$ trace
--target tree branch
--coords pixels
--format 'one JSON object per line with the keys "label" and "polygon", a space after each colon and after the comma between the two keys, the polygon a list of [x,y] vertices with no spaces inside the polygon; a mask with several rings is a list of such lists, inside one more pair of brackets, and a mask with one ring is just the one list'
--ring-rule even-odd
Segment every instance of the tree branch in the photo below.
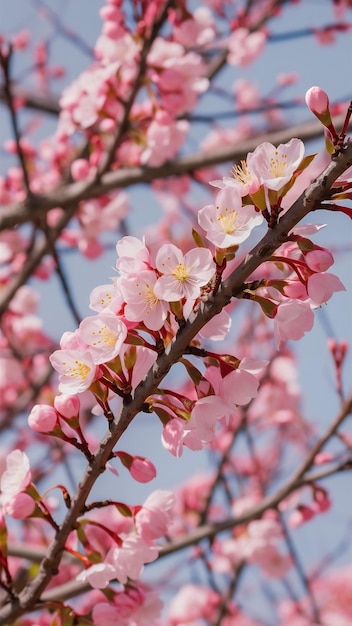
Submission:
{"label": "tree branch", "polygon": [[[64,209],[73,202],[77,203],[83,200],[97,197],[116,189],[129,187],[137,184],[151,182],[158,179],[190,173],[209,167],[243,159],[262,142],[267,141],[276,145],[287,142],[290,138],[295,137],[300,138],[303,142],[322,137],[322,127],[320,123],[314,121],[285,129],[264,134],[242,142],[240,146],[226,146],[209,154],[201,153],[185,156],[157,167],[149,167],[143,166],[124,168],[105,173],[99,182],[82,181],[60,186],[42,196],[34,196],[30,202],[26,201],[2,207],[0,215],[0,231],[6,230],[43,216],[53,208],[60,207]],[[337,128],[342,126],[345,115],[335,117],[334,122]]]}
{"label": "tree branch", "polygon": [[[201,303],[191,318],[180,331],[175,339],[158,358],[145,379],[136,387],[134,396],[129,403],[124,404],[120,413],[110,424],[110,429],[103,439],[99,448],[80,481],[76,495],[72,499],[71,506],[48,551],[40,566],[38,574],[24,589],[16,599],[6,604],[0,611],[0,625],[21,616],[25,611],[34,607],[51,578],[52,574],[58,567],[64,551],[67,538],[78,519],[83,513],[86,500],[94,484],[104,469],[114,447],[134,418],[140,411],[147,398],[156,392],[160,384],[171,368],[181,357],[194,337],[206,323],[222,310],[241,289],[243,284],[254,271],[271,256],[275,249],[286,239],[289,232],[304,216],[318,208],[328,196],[330,187],[340,174],[352,164],[352,143],[345,145],[315,182],[306,190],[281,219],[277,226],[268,232],[246,257],[223,284],[216,295]],[[297,485],[306,471],[311,465],[316,454],[338,427],[352,409],[352,396],[342,408],[334,423],[323,438],[313,448],[307,458],[288,483],[279,489],[274,496],[267,496],[262,503],[251,510],[242,521],[248,521],[261,514],[265,508],[274,507]],[[190,545],[206,537],[212,537],[218,532],[232,528],[238,521],[231,518],[220,523],[203,527],[187,537],[186,544]],[[169,553],[178,549],[176,541]]]}

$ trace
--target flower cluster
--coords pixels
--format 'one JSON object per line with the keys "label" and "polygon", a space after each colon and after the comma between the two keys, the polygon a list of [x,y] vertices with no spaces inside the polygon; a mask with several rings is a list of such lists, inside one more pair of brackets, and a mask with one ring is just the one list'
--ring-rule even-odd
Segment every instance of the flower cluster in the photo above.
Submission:
{"label": "flower cluster", "polygon": [[0,504],[5,514],[9,515],[15,518],[22,519],[31,515],[35,508],[35,503],[31,495],[26,492],[31,483],[31,473],[29,461],[27,455],[19,449],[17,449],[8,454],[6,461],[6,470],[1,474],[0,491]]}
{"label": "flower cluster", "polygon": [[[166,534],[172,522],[173,514],[174,497],[172,493],[158,490],[150,495],[134,516],[134,524],[130,523],[130,533],[120,533],[116,538],[117,545],[110,548],[101,562],[91,565],[77,576],[77,580],[88,581],[93,588],[105,588],[111,580],[117,579],[121,584],[126,584],[128,579],[137,580],[141,574],[145,563],[150,563],[158,557],[159,549],[155,541]],[[94,542],[94,529],[89,540]]]}
{"label": "flower cluster", "polygon": [[[177,310],[181,317],[188,317],[203,291],[215,273],[215,265],[210,250],[196,248],[184,254],[174,244],[166,244],[161,247],[153,264],[149,251],[143,242],[133,237],[125,237],[117,245],[118,258],[117,267],[121,276],[110,285],[102,286],[92,292],[91,307],[97,311],[97,315],[85,318],[74,333],[65,333],[61,341],[61,350],[55,351],[50,358],[52,365],[60,374],[59,390],[63,393],[79,393],[89,388],[94,381],[108,377],[110,381],[123,390],[134,388],[144,377],[156,358],[156,347],[140,339],[139,344],[133,347],[135,354],[131,367],[131,350],[137,330],[149,330],[154,338],[157,330],[162,336],[171,325],[170,316],[172,309]],[[116,377],[111,381],[111,370],[115,371]]]}
{"label": "flower cluster", "polygon": [[[89,305],[97,314],[84,319],[77,330],[63,335],[60,350],[55,351],[49,359],[59,374],[59,390],[64,394],[78,394],[90,388],[106,416],[111,420],[109,401],[114,395],[126,399],[132,397],[137,386],[145,377],[157,358],[175,338],[180,329],[199,307],[219,290],[228,259],[234,261],[239,246],[250,236],[254,228],[266,222],[273,228],[283,212],[282,203],[286,195],[300,192],[299,180],[311,167],[312,157],[304,157],[304,145],[299,139],[276,147],[264,142],[235,169],[233,177],[212,182],[218,189],[214,205],[207,205],[198,212],[198,223],[208,241],[209,249],[203,242],[203,235],[196,233],[198,247],[185,252],[172,243],[164,243],[155,253],[141,240],[131,236],[124,237],[117,244],[117,276],[108,284],[94,288]],[[176,456],[181,456],[184,446],[197,450],[212,442],[218,424],[230,421],[238,406],[245,406],[256,397],[266,363],[208,351],[202,356],[204,371],[193,368],[193,387],[187,398],[167,388],[147,399],[148,410],[157,414],[163,425],[162,444]],[[328,300],[334,292],[345,289],[339,279],[326,271],[333,262],[331,252],[315,244],[306,236],[318,232],[319,226],[308,225],[295,228],[275,254],[267,260],[266,269],[260,268],[237,296],[258,303],[266,316],[273,319],[274,338],[278,347],[289,339],[297,340],[312,328],[315,308]],[[230,326],[227,313],[223,311],[200,332],[200,337],[216,340],[225,338]],[[197,355],[197,342],[189,349]],[[190,373],[193,366],[185,362]]]}
{"label": "flower cluster", "polygon": [[[233,290],[231,280],[238,268],[246,267],[246,250],[238,248],[265,225],[274,230],[318,169],[313,156],[304,157],[304,143],[295,138],[277,147],[265,141],[233,169],[233,176],[213,181],[214,200],[198,211],[193,236],[196,245],[163,236],[157,247],[129,235],[117,242],[116,276],[109,283],[94,288],[89,302],[94,314],[83,319],[75,331],[65,333],[49,360],[59,376],[59,395],[53,399],[47,390],[47,404],[35,404],[29,415],[30,436],[57,438],[52,460],[72,447],[82,453],[89,466],[87,474],[103,472],[117,459],[136,481],[144,484],[154,479],[157,470],[148,458],[113,449],[124,428],[123,419],[131,406],[130,420],[140,411],[156,415],[162,425],[161,444],[177,458],[186,448],[196,451],[208,447],[223,457],[217,479],[194,477],[177,496],[167,491],[154,491],[140,507],[108,499],[87,504],[85,498],[61,550],[77,559],[71,576],[93,588],[85,609],[96,626],[157,624],[162,604],[154,592],[138,582],[145,565],[159,558],[160,539],[183,533],[206,521],[217,521],[224,511],[223,498],[217,499],[219,483],[223,483],[227,506],[236,520],[267,495],[269,483],[278,479],[276,467],[282,462],[278,441],[284,432],[288,443],[299,447],[306,432],[300,416],[297,376],[285,342],[299,339],[313,327],[314,310],[344,288],[338,277],[328,271],[333,263],[331,251],[310,241],[320,226],[304,225],[283,234],[257,264]],[[44,173],[34,163],[37,155],[26,141],[7,146],[8,151],[21,151],[29,165],[29,186],[35,194],[58,184],[62,174],[71,176],[74,188],[85,182],[100,183],[106,172],[127,164],[156,167],[173,158],[185,142],[191,122],[185,119],[209,84],[205,53],[217,33],[211,11],[170,10],[165,19],[174,27],[168,40],[156,35],[154,19],[162,3],[153,1],[132,36],[120,0],[112,0],[100,11],[104,26],[95,48],[96,61],[63,94],[55,145],[43,144],[52,170]],[[280,578],[292,569],[294,560],[281,518],[287,503],[281,501],[255,521],[251,515],[233,526],[232,534],[224,539],[213,539],[211,556],[204,556],[212,577],[239,575],[244,565],[258,566],[265,576]],[[0,404],[7,407],[29,382],[34,388],[43,359],[31,357],[38,347],[52,349],[38,322],[30,289],[21,287],[3,319],[2,347],[13,356],[0,359],[6,393]],[[27,455],[17,448],[8,455],[0,484],[0,504],[3,515],[25,520],[29,539],[32,518],[40,518],[39,531],[46,522],[57,535],[62,529],[51,514],[49,504],[36,492]],[[61,240],[93,259],[101,253],[100,234],[116,229],[129,210],[126,194],[109,192],[95,199],[82,200],[77,214],[78,229],[62,229]],[[223,599],[204,585],[188,584],[177,593],[166,617],[171,626],[204,620],[220,623]],[[239,27],[226,40],[228,63],[243,66],[255,59],[265,45],[266,34]],[[329,509],[331,500],[324,488],[312,483],[312,504],[295,500],[288,522],[292,529]],[[258,318],[244,321],[244,332],[235,350],[214,348],[231,330],[230,310],[240,300],[249,301]],[[105,415],[110,430],[99,450],[84,432],[87,414],[82,393],[90,391],[96,403],[92,413]],[[341,140],[332,123],[327,96],[315,87],[307,93],[307,104],[326,128],[328,141],[335,149]],[[18,233],[1,236],[0,254],[16,270],[24,265]],[[343,180],[330,188],[330,210],[341,210],[332,202],[350,197],[351,180]],[[14,175],[0,189],[6,200],[25,198],[23,185]],[[12,577],[0,537],[0,568],[3,591],[11,594]],[[250,623],[235,604],[229,601],[223,624]],[[78,129],[90,144],[84,157],[68,147]],[[166,376],[174,363],[186,373],[187,382],[174,385]],[[167,359],[182,333],[193,329],[174,361]],[[233,443],[246,431],[249,454],[232,450]],[[15,358],[16,350],[23,350],[31,371],[27,378]],[[246,323],[251,324],[251,337],[261,345],[260,358],[247,344]],[[268,435],[264,445],[255,450],[250,428]],[[48,212],[48,225],[56,227],[65,212],[59,208]],[[335,365],[339,377],[345,352],[335,347]],[[65,486],[57,486],[69,511],[73,500]],[[188,188],[189,180],[169,183],[168,189]],[[126,111],[130,133],[119,143],[119,129],[126,126]],[[234,497],[233,480],[243,485],[243,497]],[[322,453],[314,462],[330,462],[329,453]],[[121,408],[122,426],[115,412],[116,399]],[[2,537],[6,535],[5,517],[0,516]],[[112,444],[103,463],[98,459]],[[43,264],[41,273],[52,270]]]}

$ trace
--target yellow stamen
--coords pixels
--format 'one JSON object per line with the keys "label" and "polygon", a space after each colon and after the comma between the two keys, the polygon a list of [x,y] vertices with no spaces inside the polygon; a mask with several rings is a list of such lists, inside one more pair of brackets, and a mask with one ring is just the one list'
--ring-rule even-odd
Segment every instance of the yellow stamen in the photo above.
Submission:
{"label": "yellow stamen", "polygon": [[94,342],[93,343],[92,345],[96,346],[102,344],[102,343],[112,347],[115,345],[116,341],[116,335],[107,325],[103,325],[98,331],[94,331],[93,330],[92,335],[98,335],[100,336],[98,340]]}
{"label": "yellow stamen", "polygon": [[233,167],[233,177],[239,182],[243,185],[246,185],[251,183],[253,179],[251,171],[249,169],[245,160],[241,160],[240,164]]}
{"label": "yellow stamen", "polygon": [[158,299],[155,295],[150,285],[146,284],[145,286],[144,295],[146,301],[149,307],[150,308],[154,308],[157,304],[159,300]]}
{"label": "yellow stamen", "polygon": [[275,157],[272,157],[270,160],[269,166],[273,175],[273,177],[277,178],[285,176],[287,165],[287,157],[286,153],[279,154],[277,149],[275,152]]}
{"label": "yellow stamen", "polygon": [[183,263],[179,263],[176,267],[172,274],[178,280],[182,282],[188,279],[189,275],[189,273],[186,267]]}
{"label": "yellow stamen", "polygon": [[220,213],[220,208],[221,207],[217,206],[218,215],[217,216],[217,221],[220,222],[221,228],[223,232],[228,234],[232,234],[236,228],[238,217],[238,212],[234,210],[231,211],[226,207],[224,211]]}
{"label": "yellow stamen", "polygon": [[[86,380],[86,379],[90,372],[90,367],[86,364],[78,360],[74,360],[75,365],[70,365],[67,370],[68,374],[71,378],[75,378],[78,377],[82,380]],[[67,362],[63,362],[64,366]]]}

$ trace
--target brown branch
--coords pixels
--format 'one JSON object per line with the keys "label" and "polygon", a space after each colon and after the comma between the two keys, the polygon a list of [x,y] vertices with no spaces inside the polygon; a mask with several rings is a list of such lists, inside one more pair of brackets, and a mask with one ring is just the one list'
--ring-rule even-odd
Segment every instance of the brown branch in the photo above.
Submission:
{"label": "brown branch", "polygon": [[[201,152],[183,157],[156,167],[139,166],[135,167],[123,168],[104,174],[99,182],[82,181],[60,186],[42,196],[34,196],[31,202],[23,202],[1,207],[0,216],[0,231],[6,230],[43,216],[53,208],[59,207],[66,209],[68,205],[87,199],[94,198],[120,188],[124,188],[141,183],[151,182],[158,179],[185,174],[189,174],[205,168],[230,162],[236,162],[244,158],[262,142],[267,141],[275,145],[286,142],[293,137],[300,138],[303,142],[322,137],[322,125],[318,122],[313,121],[285,129],[261,135],[242,142],[240,146],[227,146],[207,154]],[[335,117],[334,122],[337,127],[342,126],[345,115]]]}
{"label": "brown branch", "polygon": [[[58,116],[60,112],[60,108],[58,100],[54,95],[46,94],[37,94],[18,85],[12,84],[12,95],[16,100],[20,100],[22,106],[42,113],[46,113],[51,115]],[[7,100],[4,86],[0,85],[0,100],[7,104]]]}
{"label": "brown branch", "polygon": [[[91,586],[86,582],[71,580],[47,591],[41,595],[41,599],[45,602],[63,600],[80,595],[91,590]],[[286,495],[289,495],[307,484],[311,484],[344,471],[352,470],[352,460],[347,460],[332,466],[315,471],[308,474],[299,482],[292,483],[292,487]],[[210,539],[223,531],[223,529],[214,529],[211,527],[212,534],[201,536],[201,539],[197,538],[201,529],[210,529],[210,525],[200,526],[197,530],[197,537],[192,533],[192,537],[189,542],[189,535],[176,541],[171,541],[162,548],[159,554],[158,560],[189,547],[204,539]],[[21,558],[26,558],[39,563],[46,555],[46,550],[38,550],[35,555],[33,550],[27,548],[29,547],[19,544],[12,546],[10,543],[9,550],[9,554]],[[260,508],[255,515],[251,516],[251,511],[234,519],[232,525],[228,530],[259,517],[271,506],[267,506],[264,508]]]}
{"label": "brown branch", "polygon": [[10,68],[13,52],[12,48],[10,45],[6,51],[0,49],[0,64],[3,72],[4,80],[4,84],[3,89],[10,116],[12,128],[15,139],[18,158],[22,169],[23,181],[27,196],[30,197],[31,195],[30,183],[25,156],[22,149],[21,142],[21,136],[19,128],[18,121],[11,84]]}
{"label": "brown branch", "polygon": [[30,253],[27,257],[26,262],[20,272],[14,276],[10,284],[6,285],[1,291],[0,306],[0,318],[7,309],[10,302],[16,293],[19,287],[23,285],[32,275],[35,270],[39,265],[45,255],[50,253],[52,249],[52,243],[57,240],[62,231],[76,212],[76,207],[73,203],[71,206],[68,206],[66,211],[61,218],[56,226],[50,230],[50,242],[47,238],[37,239]]}
{"label": "brown branch", "polygon": [[222,522],[202,526],[183,538],[171,542],[162,549],[159,558],[179,551],[179,550],[193,545],[204,539],[210,539],[221,532],[232,529],[239,525],[250,521],[259,517],[268,509],[277,507],[279,503],[291,493],[305,485],[322,479],[341,471],[352,469],[352,464],[351,459],[339,463],[331,468],[324,468],[306,475],[307,469],[311,466],[317,453],[323,448],[325,444],[334,434],[346,417],[352,413],[352,394],[342,407],[336,418],[326,432],[324,436],[320,438],[301,465],[282,487],[279,488],[274,494],[266,496],[260,504],[254,506],[246,513],[236,518],[232,517]]}
{"label": "brown branch", "polygon": [[51,230],[47,227],[45,229],[45,233],[48,245],[49,245],[51,253],[55,263],[55,270],[58,277],[69,309],[78,327],[82,319],[75,302],[72,291],[69,285],[69,281],[66,275],[66,273],[63,267],[57,250],[55,244],[55,240],[52,240]]}
{"label": "brown branch", "polygon": [[[223,284],[216,295],[201,303],[198,309],[186,323],[175,339],[158,358],[145,379],[137,386],[133,397],[129,402],[124,404],[119,415],[109,425],[109,430],[103,439],[92,461],[86,469],[78,486],[77,492],[72,499],[71,506],[46,555],[41,564],[37,575],[24,589],[15,601],[7,603],[0,611],[0,625],[14,620],[28,610],[34,608],[44,590],[51,579],[53,571],[57,570],[64,551],[67,538],[84,510],[86,500],[92,488],[104,469],[116,444],[140,410],[148,397],[156,392],[160,384],[173,366],[183,355],[192,340],[205,324],[222,310],[241,289],[243,284],[254,271],[273,254],[275,250],[287,237],[292,228],[310,212],[317,209],[328,196],[331,185],[352,163],[352,143],[346,145],[336,156],[316,181],[306,190],[281,219],[279,223],[263,237]],[[304,474],[311,465],[316,454],[331,436],[352,409],[352,396],[342,408],[334,423],[323,438],[313,448],[304,462],[291,479],[272,496],[268,496],[248,513],[242,521],[248,521],[260,515],[262,511],[269,507],[274,507],[301,481]],[[189,545],[233,527],[239,521],[231,518],[220,523],[206,526],[190,534],[183,542]],[[180,548],[176,541],[168,554]]]}

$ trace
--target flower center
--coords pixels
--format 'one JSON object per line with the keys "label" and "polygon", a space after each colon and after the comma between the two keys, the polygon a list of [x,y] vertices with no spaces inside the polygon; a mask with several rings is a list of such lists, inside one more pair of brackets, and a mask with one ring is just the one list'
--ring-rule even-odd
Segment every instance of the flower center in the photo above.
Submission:
{"label": "flower center", "polygon": [[252,182],[253,178],[251,171],[249,169],[245,160],[241,160],[240,164],[234,166],[233,169],[233,177],[240,183],[245,186],[250,184]]}
{"label": "flower center", "polygon": [[287,157],[286,153],[279,154],[277,150],[275,152],[275,156],[271,157],[270,160],[269,167],[273,175],[273,177],[278,178],[285,176],[287,165]]}
{"label": "flower center", "polygon": [[103,343],[111,347],[115,346],[116,340],[116,335],[107,325],[103,325],[98,331],[92,331],[92,335],[99,335],[99,337],[96,341],[91,344],[95,346],[99,345]]}
{"label": "flower center", "polygon": [[237,222],[238,218],[238,212],[234,210],[230,211],[227,207],[221,212],[219,211],[219,207],[217,207],[218,213],[217,220],[220,224],[220,226],[224,233],[229,234],[233,233],[236,227]]}
{"label": "flower center", "polygon": [[90,367],[86,364],[76,359],[73,364],[68,367],[68,374],[71,378],[75,378],[77,377],[81,379],[82,380],[86,380],[90,372]]}
{"label": "flower center", "polygon": [[189,273],[186,267],[183,263],[179,263],[176,267],[172,273],[175,277],[178,280],[182,282],[188,279],[189,275]]}
{"label": "flower center", "polygon": [[105,307],[110,306],[108,305],[112,303],[112,298],[111,294],[107,293],[106,292],[105,296],[102,296],[100,300],[100,302],[101,306],[105,308]]}
{"label": "flower center", "polygon": [[146,284],[145,286],[144,295],[146,302],[149,307],[149,308],[153,308],[157,305],[158,301],[158,299],[155,295],[152,288],[151,289],[150,285]]}

